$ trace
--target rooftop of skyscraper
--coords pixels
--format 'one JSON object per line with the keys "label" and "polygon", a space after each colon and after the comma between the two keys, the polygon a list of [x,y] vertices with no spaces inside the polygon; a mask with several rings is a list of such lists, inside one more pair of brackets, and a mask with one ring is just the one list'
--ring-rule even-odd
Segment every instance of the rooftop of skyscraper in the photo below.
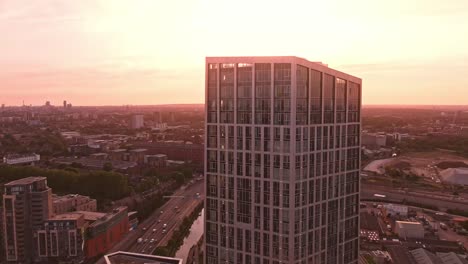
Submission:
{"label": "rooftop of skyscraper", "polygon": [[111,254],[106,255],[105,258],[107,264],[144,264],[148,263],[155,264],[182,264],[182,260],[177,258],[173,258],[160,256],[151,255],[126,252],[119,251]]}
{"label": "rooftop of skyscraper", "polygon": [[26,185],[31,184],[31,183],[44,180],[46,179],[46,177],[34,176],[33,177],[29,177],[16,180],[6,183],[5,186]]}

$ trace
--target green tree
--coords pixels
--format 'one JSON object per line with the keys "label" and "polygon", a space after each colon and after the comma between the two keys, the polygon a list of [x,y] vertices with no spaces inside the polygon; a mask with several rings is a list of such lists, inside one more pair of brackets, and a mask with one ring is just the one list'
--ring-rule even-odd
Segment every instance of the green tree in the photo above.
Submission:
{"label": "green tree", "polygon": [[113,167],[111,163],[110,162],[106,162],[105,164],[104,162],[103,169],[104,171],[108,171],[108,172],[113,170]]}

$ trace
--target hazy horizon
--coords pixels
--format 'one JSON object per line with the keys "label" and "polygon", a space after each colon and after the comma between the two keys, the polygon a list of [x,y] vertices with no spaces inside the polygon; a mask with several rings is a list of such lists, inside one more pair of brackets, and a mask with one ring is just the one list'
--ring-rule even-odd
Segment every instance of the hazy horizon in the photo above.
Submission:
{"label": "hazy horizon", "polygon": [[468,0],[453,0],[444,2],[429,0],[378,2],[370,0],[291,1],[286,4],[282,1],[210,1],[206,0],[166,1],[94,0],[72,1],[26,1],[6,0],[0,2],[0,33],[2,37],[0,60],[0,104],[13,105],[29,104],[41,105],[48,100],[59,106],[64,99],[75,105],[138,105],[198,103],[204,102],[204,64],[206,56],[297,56],[313,61],[321,61],[336,69],[363,79],[363,105],[370,105],[450,105],[462,105],[468,102]]}
{"label": "hazy horizon", "polygon": [[[458,105],[454,104],[450,105],[434,104],[363,104],[362,107],[365,108],[394,108],[403,109],[407,108],[424,109],[435,109],[433,108],[442,109],[457,109],[459,108],[468,110],[468,104],[462,104]],[[203,107],[206,105],[203,103],[175,103],[173,104],[170,103],[166,104],[119,104],[111,105],[113,104],[103,105],[73,105],[73,107],[134,107],[185,107],[189,106],[198,107]],[[21,106],[30,107],[41,107],[45,104],[39,105],[24,105],[4,105],[7,107],[23,107]],[[51,106],[60,108],[64,105],[58,101],[55,105],[54,102],[50,102]]]}

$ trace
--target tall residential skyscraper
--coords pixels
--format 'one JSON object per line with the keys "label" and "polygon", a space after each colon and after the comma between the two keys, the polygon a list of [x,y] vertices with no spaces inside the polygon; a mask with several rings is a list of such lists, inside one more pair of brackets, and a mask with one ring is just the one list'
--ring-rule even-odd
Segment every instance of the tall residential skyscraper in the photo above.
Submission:
{"label": "tall residential skyscraper", "polygon": [[47,185],[47,181],[45,177],[29,177],[10,182],[4,185],[5,189],[3,197],[3,210],[4,236],[6,260],[18,263],[30,263],[35,259],[36,246],[34,242],[34,230],[42,227],[43,223],[53,215],[52,198],[52,191]]}
{"label": "tall residential skyscraper", "polygon": [[324,64],[295,57],[211,57],[206,59],[206,134],[205,169],[206,173],[205,260],[207,264],[229,263],[262,264],[296,263],[321,264],[343,264],[358,263],[360,133],[361,79],[329,68]]}
{"label": "tall residential skyscraper", "polygon": [[144,116],[141,114],[136,114],[131,116],[130,124],[130,128],[133,129],[139,129],[143,127],[144,127]]}

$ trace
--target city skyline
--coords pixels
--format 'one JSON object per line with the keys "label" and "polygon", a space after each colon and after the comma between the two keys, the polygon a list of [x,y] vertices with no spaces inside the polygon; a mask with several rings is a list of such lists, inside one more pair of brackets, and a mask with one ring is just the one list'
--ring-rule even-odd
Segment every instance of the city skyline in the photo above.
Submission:
{"label": "city skyline", "polygon": [[[240,1],[233,5],[224,0],[211,5],[208,1],[183,1],[175,2],[139,1],[137,5],[131,1],[28,2],[24,1],[5,1],[0,4],[0,32],[4,36],[0,64],[0,79],[3,88],[0,102],[9,105],[21,105],[23,100],[26,104],[42,105],[46,99],[57,104],[67,99],[75,105],[149,105],[168,103],[202,103],[204,76],[202,68],[205,56],[228,55],[252,55],[277,56],[298,54],[311,61],[323,59],[330,67],[362,77],[367,88],[363,95],[363,104],[414,104],[437,105],[466,104],[468,80],[464,73],[467,69],[468,2],[460,0],[454,0],[447,4],[436,1],[394,1],[390,3],[377,3],[367,0],[352,2],[337,1],[296,1],[290,4]],[[254,41],[240,43],[235,40],[249,38]],[[263,11],[268,5],[268,13]]]}

